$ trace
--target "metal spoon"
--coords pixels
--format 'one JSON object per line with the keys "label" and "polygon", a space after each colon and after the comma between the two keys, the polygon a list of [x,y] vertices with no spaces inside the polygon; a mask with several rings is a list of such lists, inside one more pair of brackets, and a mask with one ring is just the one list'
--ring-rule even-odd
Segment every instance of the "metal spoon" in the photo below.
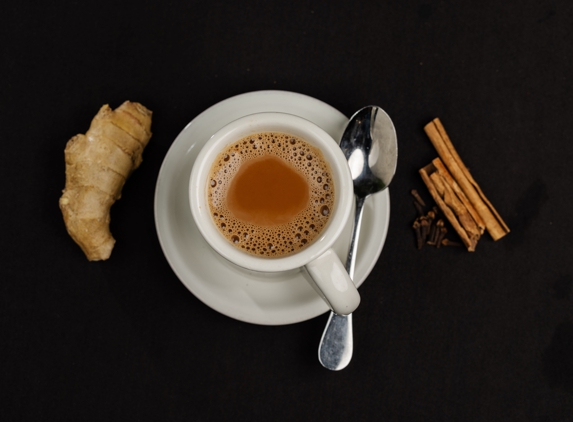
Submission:
{"label": "metal spoon", "polygon": [[[394,126],[390,118],[381,108],[374,106],[369,106],[361,109],[352,116],[343,134],[340,146],[348,161],[353,180],[356,206],[354,224],[346,266],[350,278],[354,279],[355,262],[363,208],[366,199],[369,195],[382,191],[388,187],[396,171],[397,159],[397,139]],[[319,360],[324,367],[331,370],[340,370],[346,367],[352,358],[353,348],[352,314],[345,316],[341,316],[331,312],[319,346]]]}

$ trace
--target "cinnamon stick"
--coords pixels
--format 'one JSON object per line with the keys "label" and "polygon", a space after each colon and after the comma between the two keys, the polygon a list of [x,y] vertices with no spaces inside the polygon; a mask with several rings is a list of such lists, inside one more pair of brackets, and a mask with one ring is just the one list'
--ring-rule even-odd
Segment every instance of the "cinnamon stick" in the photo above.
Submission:
{"label": "cinnamon stick", "polygon": [[476,244],[481,235],[480,229],[464,204],[456,194],[450,185],[448,180],[441,175],[439,171],[435,171],[429,176],[444,202],[455,214],[460,224],[466,232],[472,243]]}
{"label": "cinnamon stick", "polygon": [[485,224],[484,222],[460,187],[456,182],[441,160],[440,158],[435,158],[432,162],[436,168],[441,177],[443,177],[465,208],[474,221],[478,229],[480,235],[484,233],[485,228]]}
{"label": "cinnamon stick", "polygon": [[[465,228],[463,227],[454,211],[443,199],[443,192],[445,192],[445,187],[439,184],[443,181],[431,177],[437,170],[433,163],[432,163],[419,170],[419,172],[431,195],[456,232],[457,232],[468,251],[474,252],[479,238],[479,232],[476,237],[475,234],[469,235]],[[435,180],[438,180],[438,186],[436,185]]]}
{"label": "cinnamon stick", "polygon": [[488,232],[495,241],[506,235],[510,230],[493,206],[485,196],[479,186],[475,181],[459,156],[439,119],[437,118],[424,127],[425,131],[433,145],[437,151],[441,159],[467,198],[481,218]]}

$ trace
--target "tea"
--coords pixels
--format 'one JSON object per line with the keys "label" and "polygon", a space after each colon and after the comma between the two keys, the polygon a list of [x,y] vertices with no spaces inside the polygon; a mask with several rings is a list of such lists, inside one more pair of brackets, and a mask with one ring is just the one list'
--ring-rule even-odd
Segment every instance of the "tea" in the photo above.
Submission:
{"label": "tea", "polygon": [[272,132],[264,132],[245,137],[227,146],[218,156],[211,168],[208,180],[208,201],[212,218],[221,233],[236,247],[248,253],[260,256],[277,257],[289,255],[305,248],[317,238],[328,222],[334,204],[335,192],[330,167],[319,150],[302,139],[288,134]]}

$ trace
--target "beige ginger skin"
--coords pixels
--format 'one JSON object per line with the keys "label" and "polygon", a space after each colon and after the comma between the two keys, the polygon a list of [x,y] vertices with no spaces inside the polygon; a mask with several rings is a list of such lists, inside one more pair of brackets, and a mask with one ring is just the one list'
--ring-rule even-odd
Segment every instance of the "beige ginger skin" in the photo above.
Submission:
{"label": "beige ginger skin", "polygon": [[66,181],[65,188],[59,202],[68,233],[81,248],[90,261],[105,260],[110,257],[115,241],[110,232],[110,208],[121,196],[122,189],[128,177],[142,163],[142,153],[151,136],[151,120],[152,112],[139,103],[126,101],[114,111],[107,105],[103,105],[92,121],[89,130],[85,134],[79,134],[70,139],[65,147]]}

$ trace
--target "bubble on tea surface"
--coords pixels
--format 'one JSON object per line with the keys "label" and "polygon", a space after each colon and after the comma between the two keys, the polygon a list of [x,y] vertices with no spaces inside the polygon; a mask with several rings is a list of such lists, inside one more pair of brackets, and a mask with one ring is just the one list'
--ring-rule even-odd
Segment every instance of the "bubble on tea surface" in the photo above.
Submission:
{"label": "bubble on tea surface", "polygon": [[[217,227],[222,235],[232,244],[245,253],[261,256],[275,258],[292,254],[309,246],[319,235],[327,223],[335,200],[334,190],[329,185],[326,196],[324,179],[332,173],[321,152],[301,139],[288,134],[264,132],[240,139],[223,150],[214,162],[210,172],[208,186],[208,202],[213,219],[218,219]],[[234,217],[226,206],[225,199],[228,187],[242,164],[263,156],[275,156],[285,161],[304,177],[309,186],[309,199],[307,207],[293,217],[289,223],[273,226],[259,226],[247,223]],[[218,166],[221,162],[225,166]],[[320,175],[313,180],[313,176]],[[310,220],[314,223],[309,225]]]}

